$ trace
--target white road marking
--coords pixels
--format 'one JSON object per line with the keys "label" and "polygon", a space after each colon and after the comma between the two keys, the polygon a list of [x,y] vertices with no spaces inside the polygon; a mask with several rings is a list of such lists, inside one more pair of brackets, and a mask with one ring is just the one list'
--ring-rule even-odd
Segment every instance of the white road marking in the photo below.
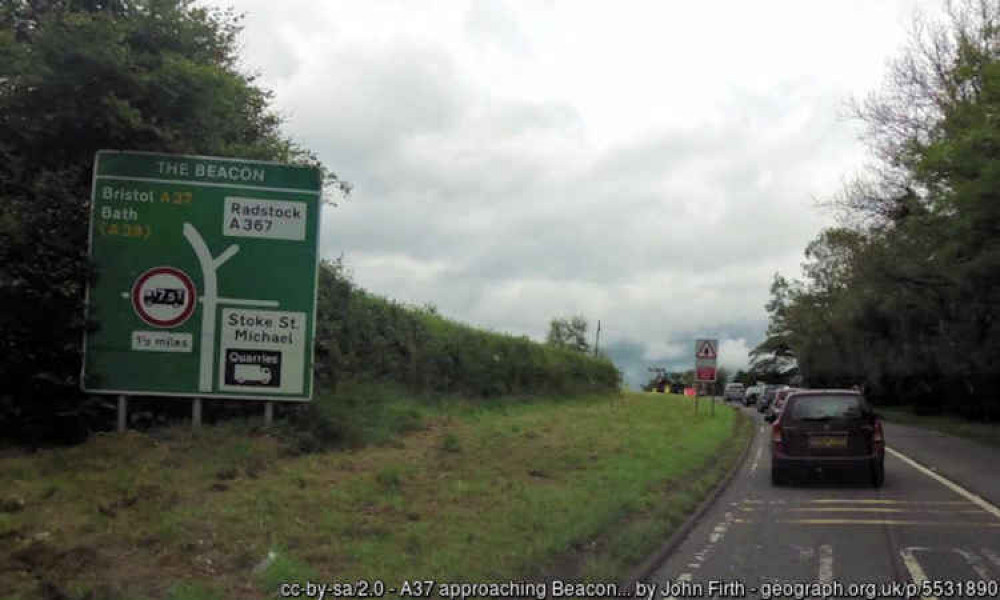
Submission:
{"label": "white road marking", "polygon": [[819,573],[818,575],[820,583],[827,584],[831,583],[833,579],[833,551],[832,546],[828,544],[824,544],[819,547]]}
{"label": "white road marking", "polygon": [[[909,572],[913,582],[919,585],[928,580],[927,576],[915,556],[915,551],[924,551],[928,548],[918,547],[908,547],[901,550],[900,554],[905,566]],[[936,596],[922,596],[923,600],[937,600]]]}
{"label": "white road marking", "polygon": [[[791,512],[852,512],[893,513],[918,513],[941,514],[980,514],[984,511],[978,508],[970,510],[947,510],[925,509],[917,507],[892,508],[882,507],[856,507],[832,506],[830,507],[816,507],[794,508],[787,509]],[[741,510],[749,510],[745,508]]]}
{"label": "white road marking", "polygon": [[982,498],[940,475],[920,465],[908,457],[897,451],[887,446],[886,451],[928,476],[936,480],[958,494],[979,506],[984,510],[1000,520],[1000,509]]}
{"label": "white road marking", "polygon": [[991,579],[989,571],[982,563],[982,561],[980,557],[974,553],[965,550],[961,548],[953,548],[953,551],[963,557],[966,562],[977,574],[981,580],[988,581]]}
{"label": "white road marking", "polygon": [[988,548],[982,548],[981,551],[985,557],[986,556],[999,570],[1000,568],[1000,556],[997,555]]}
{"label": "white road marking", "polygon": [[725,534],[728,528],[728,521],[730,521],[732,513],[726,513],[727,519],[717,525],[709,536],[710,544],[716,544]]}
{"label": "white road marking", "polygon": [[967,504],[967,501],[916,501],[885,499],[817,499],[807,501],[808,503],[829,504],[857,503],[864,504],[900,504],[935,505],[960,505]]}
{"label": "white road marking", "polygon": [[716,524],[716,525],[710,533],[708,541],[699,551],[694,554],[694,561],[688,564],[688,568],[695,570],[699,569],[718,543],[724,537],[733,522],[743,522],[734,518],[734,512],[726,512],[723,520]]}
{"label": "white road marking", "polygon": [[753,462],[750,468],[750,472],[753,473],[757,469],[762,453],[763,449],[763,445],[759,446]]}

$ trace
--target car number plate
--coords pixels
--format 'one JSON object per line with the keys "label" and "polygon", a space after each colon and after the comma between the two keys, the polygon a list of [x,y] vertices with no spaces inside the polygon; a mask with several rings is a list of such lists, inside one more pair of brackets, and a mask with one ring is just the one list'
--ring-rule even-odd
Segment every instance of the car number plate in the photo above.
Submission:
{"label": "car number plate", "polygon": [[847,444],[847,438],[844,436],[814,436],[809,438],[809,446],[812,448],[846,448]]}

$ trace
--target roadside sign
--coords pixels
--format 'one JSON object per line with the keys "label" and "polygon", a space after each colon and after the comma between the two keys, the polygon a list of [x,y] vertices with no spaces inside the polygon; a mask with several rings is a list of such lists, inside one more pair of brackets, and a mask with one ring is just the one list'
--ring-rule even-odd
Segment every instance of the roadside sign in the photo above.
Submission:
{"label": "roadside sign", "polygon": [[697,339],[695,345],[695,380],[699,382],[714,382],[716,379],[716,368],[718,341],[717,339]]}
{"label": "roadside sign", "polygon": [[225,158],[101,150],[95,157],[90,229],[90,253],[98,275],[87,291],[87,315],[98,327],[85,335],[82,388],[89,393],[299,401],[312,398],[313,348],[322,177],[317,168]]}
{"label": "roadside sign", "polygon": [[717,340],[705,339],[697,340],[695,356],[699,359],[717,359],[717,349],[716,351]]}

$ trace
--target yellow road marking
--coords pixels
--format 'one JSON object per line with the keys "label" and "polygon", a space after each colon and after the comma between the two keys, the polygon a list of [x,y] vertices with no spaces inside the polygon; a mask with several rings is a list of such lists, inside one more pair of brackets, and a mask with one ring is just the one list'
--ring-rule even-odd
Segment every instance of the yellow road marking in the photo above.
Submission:
{"label": "yellow road marking", "polygon": [[960,521],[956,522],[908,520],[876,519],[793,519],[778,521],[782,523],[824,525],[838,525],[861,524],[884,525],[920,525],[943,526],[965,526],[988,527],[1000,527],[1000,523],[994,522],[966,522]]}
{"label": "yellow road marking", "polygon": [[1000,520],[1000,509],[977,495],[967,490],[938,474],[926,468],[899,452],[887,446],[885,450],[914,468],[944,485],[953,491],[979,506]]}

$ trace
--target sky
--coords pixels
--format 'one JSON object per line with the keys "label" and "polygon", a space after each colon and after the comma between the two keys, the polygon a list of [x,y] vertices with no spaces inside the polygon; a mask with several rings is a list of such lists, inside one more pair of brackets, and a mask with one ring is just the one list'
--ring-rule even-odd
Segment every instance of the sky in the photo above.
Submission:
{"label": "sky", "polygon": [[870,159],[846,103],[880,88],[889,62],[904,46],[916,10],[933,15],[940,3],[929,0],[876,0],[720,2],[649,1],[387,1],[239,0],[230,5],[246,15],[241,42],[244,69],[260,74],[259,83],[274,92],[273,107],[286,118],[285,131],[355,188],[349,198],[323,210],[321,252],[326,259],[342,256],[357,284],[373,293],[415,305],[433,304],[445,316],[480,327],[544,340],[551,318],[583,315],[592,334],[600,319],[601,343],[634,387],[649,378],[648,368],[692,369],[695,338],[719,338],[719,364],[733,370],[748,366],[748,351],[765,338],[769,287],[775,273],[797,277],[807,243],[835,219],[818,204],[832,197]]}

